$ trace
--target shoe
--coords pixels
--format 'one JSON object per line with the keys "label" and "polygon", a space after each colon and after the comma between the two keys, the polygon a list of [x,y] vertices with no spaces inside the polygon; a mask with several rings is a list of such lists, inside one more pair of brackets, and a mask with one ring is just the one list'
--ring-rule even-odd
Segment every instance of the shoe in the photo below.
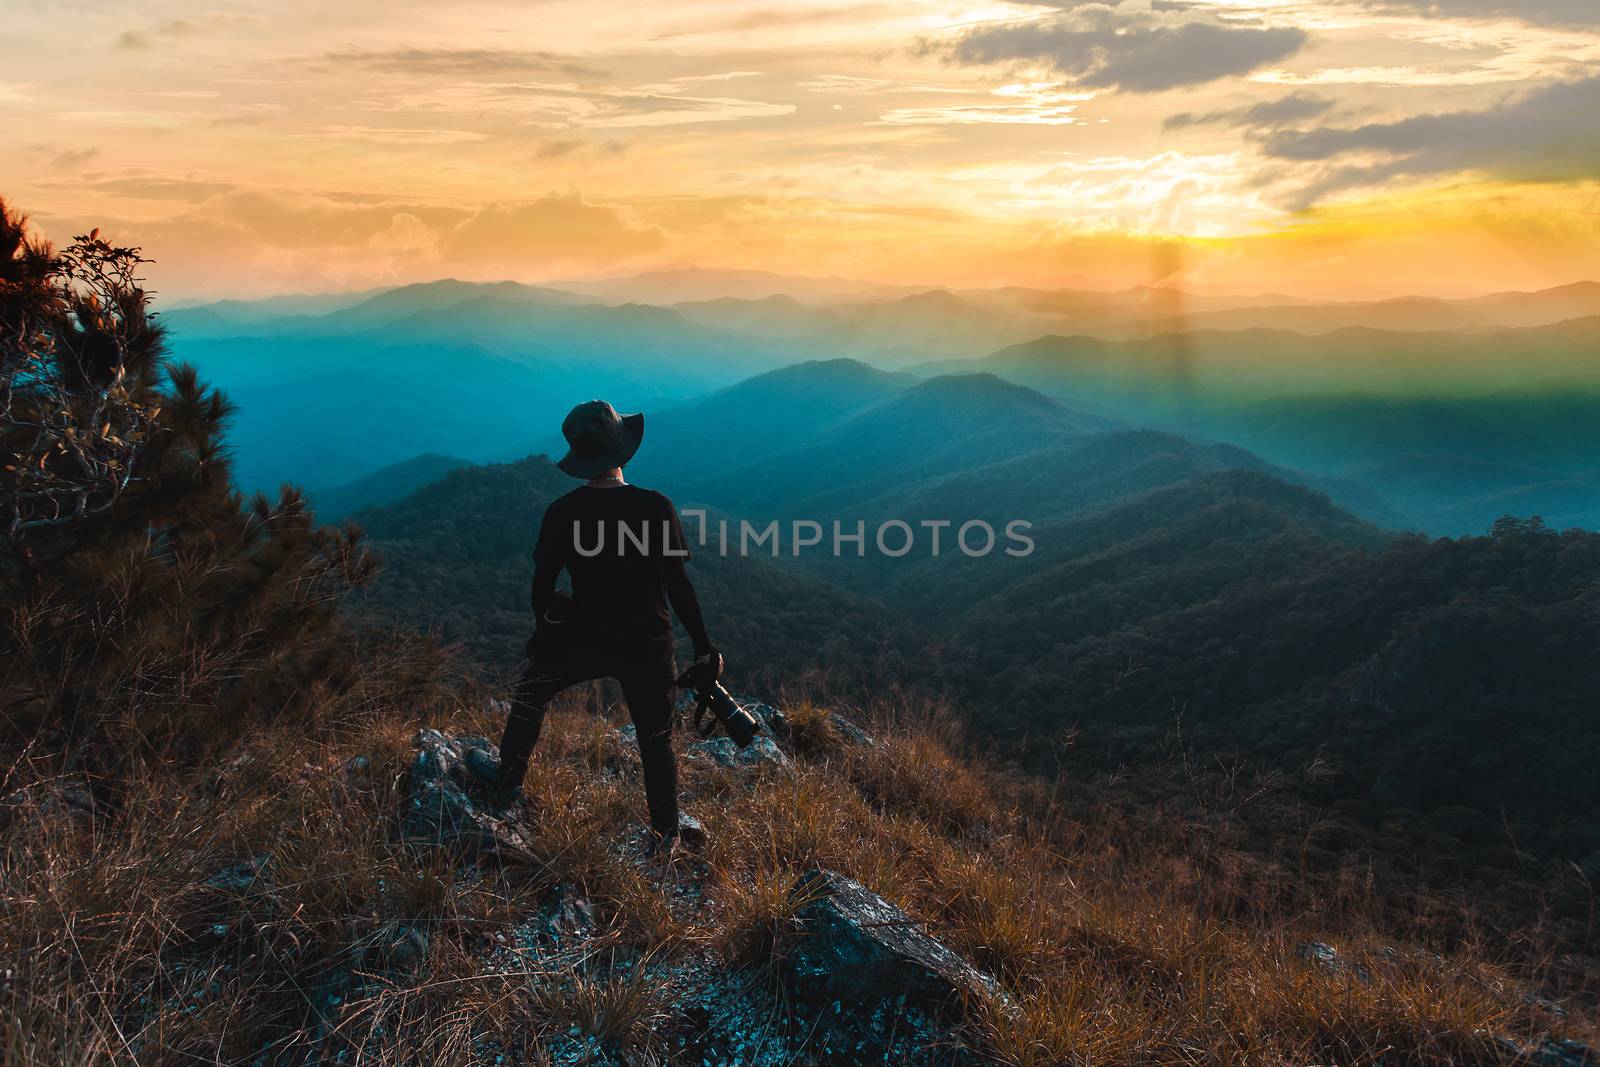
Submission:
{"label": "shoe", "polygon": [[677,859],[681,854],[681,848],[678,834],[674,833],[665,834],[652,830],[649,835],[649,842],[645,851],[645,856],[651,860],[664,862],[670,865],[675,863]]}
{"label": "shoe", "polygon": [[464,760],[467,770],[480,786],[491,809],[502,813],[522,801],[521,774],[509,774],[499,754],[487,748],[475,747],[466,750]]}
{"label": "shoe", "polygon": [[698,851],[706,844],[707,836],[704,826],[695,816],[680,812],[676,829],[668,833],[656,832],[655,836],[659,842],[658,849],[675,850],[680,846],[689,850]]}

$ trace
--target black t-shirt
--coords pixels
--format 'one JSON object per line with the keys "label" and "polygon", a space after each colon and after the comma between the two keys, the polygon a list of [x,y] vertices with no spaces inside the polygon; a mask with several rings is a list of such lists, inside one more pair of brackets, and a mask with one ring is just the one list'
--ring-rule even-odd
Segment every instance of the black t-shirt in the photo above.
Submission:
{"label": "black t-shirt", "polygon": [[[545,511],[534,556],[536,597],[541,574],[551,580],[563,568],[571,575],[573,636],[586,648],[623,658],[671,658],[673,643],[671,606],[678,584],[687,584],[682,564],[690,557],[681,522],[673,503],[661,493],[631,485],[599,487],[583,485],[552,502]],[[696,609],[690,631],[703,630]]]}

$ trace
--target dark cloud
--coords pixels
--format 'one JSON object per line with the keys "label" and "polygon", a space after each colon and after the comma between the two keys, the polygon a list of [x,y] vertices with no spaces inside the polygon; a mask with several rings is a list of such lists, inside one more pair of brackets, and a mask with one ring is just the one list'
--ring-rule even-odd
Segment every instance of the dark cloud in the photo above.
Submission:
{"label": "dark cloud", "polygon": [[234,25],[258,22],[258,16],[218,12],[201,21],[184,18],[178,18],[149,29],[132,29],[122,32],[116,39],[116,48],[127,50],[144,50],[154,46],[157,37],[182,37]]}
{"label": "dark cloud", "polygon": [[1172,115],[1164,121],[1164,128],[1171,130],[1203,125],[1217,125],[1256,130],[1275,129],[1324,116],[1337,105],[1334,100],[1307,93],[1294,93],[1278,99],[1250,106],[1199,113],[1188,112]]}
{"label": "dark cloud", "polygon": [[573,138],[571,139],[556,139],[542,142],[535,151],[535,158],[542,160],[557,159],[568,155],[583,147],[584,140]]}
{"label": "dark cloud", "polygon": [[151,176],[134,176],[92,180],[80,183],[78,187],[127,198],[198,203],[234,189],[234,185],[230,182]]}
{"label": "dark cloud", "polygon": [[583,79],[603,78],[606,73],[563,54],[539,50],[461,48],[405,48],[383,51],[352,49],[326,53],[321,58],[322,62],[380,72],[419,75],[464,76],[478,75],[487,80],[527,75],[558,75]]}
{"label": "dark cloud", "polygon": [[[1334,163],[1351,156],[1370,157],[1358,163],[1334,166],[1301,193],[1300,204],[1307,206],[1338,189],[1375,184],[1394,177],[1435,175],[1465,171],[1484,171],[1516,180],[1567,181],[1600,177],[1600,125],[1594,118],[1600,111],[1600,77],[1551,85],[1485,110],[1420,115],[1394,122],[1369,124],[1358,127],[1277,132],[1264,140],[1264,151],[1276,159],[1300,163]],[[1389,158],[1369,161],[1373,155]]]}
{"label": "dark cloud", "polygon": [[51,158],[49,164],[53,170],[76,171],[94,160],[99,154],[99,149],[93,146],[89,146],[81,149],[69,149],[56,152]]}
{"label": "dark cloud", "polygon": [[1294,54],[1305,44],[1308,34],[1297,28],[1250,28],[1195,21],[1174,25],[1161,24],[1139,15],[1122,16],[1104,7],[1089,7],[1081,17],[1032,22],[988,24],[967,32],[948,47],[948,58],[967,65],[1019,61],[1043,62],[1081,86],[1139,92],[1153,92],[1206,83],[1225,77],[1244,74]]}
{"label": "dark cloud", "polygon": [[1418,14],[1446,18],[1476,18],[1509,17],[1529,23],[1565,26],[1600,26],[1600,4],[1593,0],[1365,0],[1364,7],[1385,13]]}

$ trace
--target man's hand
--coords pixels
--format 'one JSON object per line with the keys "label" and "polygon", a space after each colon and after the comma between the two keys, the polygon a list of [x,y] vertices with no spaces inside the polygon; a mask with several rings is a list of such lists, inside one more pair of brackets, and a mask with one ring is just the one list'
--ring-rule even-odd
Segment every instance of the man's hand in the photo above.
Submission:
{"label": "man's hand", "polygon": [[720,651],[713,648],[698,655],[694,666],[697,676],[707,678],[708,684],[720,678],[725,666],[725,661]]}

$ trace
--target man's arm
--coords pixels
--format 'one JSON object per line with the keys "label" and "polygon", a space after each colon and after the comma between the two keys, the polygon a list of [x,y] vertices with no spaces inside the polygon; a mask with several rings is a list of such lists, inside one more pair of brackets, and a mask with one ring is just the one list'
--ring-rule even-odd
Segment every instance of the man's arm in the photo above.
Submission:
{"label": "man's arm", "polygon": [[659,498],[665,510],[667,552],[663,559],[663,582],[672,609],[684,626],[693,643],[696,659],[717,650],[707,635],[698,598],[686,571],[685,562],[689,556],[687,541],[677,509],[664,495]]}
{"label": "man's arm", "polygon": [[543,622],[546,612],[553,604],[561,567],[541,561],[536,553],[535,560],[535,567],[531,590],[531,603],[537,622]]}
{"label": "man's arm", "polygon": [[546,612],[553,604],[559,575],[564,566],[563,556],[557,549],[558,527],[563,520],[552,516],[548,508],[541,525],[533,556],[534,560],[534,572],[531,589],[531,602],[537,623],[542,623]]}
{"label": "man's arm", "polygon": [[716,650],[706,631],[699,601],[681,558],[668,558],[664,578],[665,587],[672,609],[684,626],[694,644],[694,654],[698,658]]}

